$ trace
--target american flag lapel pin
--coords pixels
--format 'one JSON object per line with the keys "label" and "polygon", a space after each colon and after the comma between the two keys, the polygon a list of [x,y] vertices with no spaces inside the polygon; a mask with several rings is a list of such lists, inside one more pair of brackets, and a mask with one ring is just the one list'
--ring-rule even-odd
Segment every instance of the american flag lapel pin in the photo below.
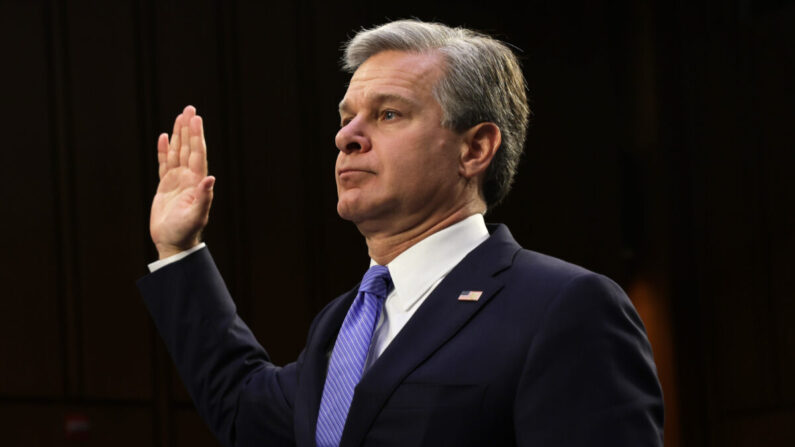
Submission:
{"label": "american flag lapel pin", "polygon": [[482,291],[470,291],[466,290],[468,291],[462,291],[458,298],[459,301],[478,301],[482,294]]}

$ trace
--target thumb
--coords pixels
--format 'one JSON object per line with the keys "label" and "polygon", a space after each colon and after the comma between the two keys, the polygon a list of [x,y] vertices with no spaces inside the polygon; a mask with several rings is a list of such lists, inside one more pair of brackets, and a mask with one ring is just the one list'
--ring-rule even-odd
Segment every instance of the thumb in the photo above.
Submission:
{"label": "thumb", "polygon": [[200,215],[206,216],[209,212],[209,211],[213,197],[213,188],[216,180],[214,176],[207,176],[197,185],[196,200]]}

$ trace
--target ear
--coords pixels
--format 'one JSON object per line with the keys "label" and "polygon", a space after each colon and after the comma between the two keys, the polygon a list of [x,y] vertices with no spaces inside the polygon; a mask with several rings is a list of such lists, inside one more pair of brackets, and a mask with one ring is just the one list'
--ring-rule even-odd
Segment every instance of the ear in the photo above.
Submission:
{"label": "ear", "polygon": [[484,122],[476,125],[464,132],[459,171],[460,175],[468,179],[474,178],[485,172],[501,144],[501,132],[498,126],[491,122]]}

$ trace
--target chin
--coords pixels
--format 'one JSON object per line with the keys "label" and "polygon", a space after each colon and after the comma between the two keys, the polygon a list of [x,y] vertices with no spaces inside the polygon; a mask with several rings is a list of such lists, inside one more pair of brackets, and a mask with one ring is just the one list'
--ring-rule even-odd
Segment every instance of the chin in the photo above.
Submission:
{"label": "chin", "polygon": [[338,193],[337,214],[343,219],[356,223],[357,219],[360,219],[366,210],[362,195],[360,190],[354,189],[356,190],[346,190]]}
{"label": "chin", "polygon": [[368,208],[359,203],[347,201],[338,201],[337,210],[338,215],[343,219],[354,223],[357,227],[369,221],[374,222],[376,214],[372,208]]}
{"label": "chin", "polygon": [[340,217],[345,220],[351,221],[355,223],[357,213],[354,206],[348,201],[338,200],[337,208],[337,212]]}
{"label": "chin", "polygon": [[349,216],[349,214],[346,209],[342,207],[338,204],[337,209],[338,216],[345,220],[352,220]]}
{"label": "chin", "polygon": [[398,209],[398,202],[394,200],[384,200],[380,197],[374,197],[370,195],[361,194],[361,190],[345,191],[338,199],[337,208],[337,213],[342,219],[350,221],[358,226],[365,225],[369,222],[375,225],[383,225],[384,221],[388,221],[395,215],[394,210]]}

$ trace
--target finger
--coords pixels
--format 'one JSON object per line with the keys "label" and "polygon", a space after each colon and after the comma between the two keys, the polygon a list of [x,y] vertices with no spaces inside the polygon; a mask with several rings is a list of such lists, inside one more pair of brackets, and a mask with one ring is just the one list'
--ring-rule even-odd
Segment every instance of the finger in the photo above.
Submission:
{"label": "finger", "polygon": [[170,144],[174,144],[175,140],[176,139],[177,139],[182,126],[181,123],[182,113],[180,113],[175,119],[171,136],[170,143]]}
{"label": "finger", "polygon": [[194,203],[197,208],[196,211],[198,216],[200,216],[204,225],[206,225],[213,197],[213,191],[215,180],[215,176],[207,176],[197,185],[195,197],[196,199]]}
{"label": "finger", "polygon": [[196,109],[195,107],[191,105],[187,105],[184,109],[183,111],[183,115],[187,118],[185,122],[182,124],[186,125],[189,122],[192,117],[196,115]]}
{"label": "finger", "polygon": [[178,157],[180,145],[180,134],[182,126],[183,114],[181,114],[176,117],[172,134],[169,144],[166,160],[166,171],[176,167],[179,165],[179,157]]}
{"label": "finger", "polygon": [[190,122],[190,151],[188,167],[192,171],[201,175],[206,175],[207,171],[206,144],[203,129],[203,121],[201,117],[197,115],[192,118]]}
{"label": "finger", "polygon": [[196,110],[194,106],[189,105],[184,108],[181,119],[179,161],[180,166],[187,167],[189,163],[190,151],[190,123],[192,119],[196,114]]}
{"label": "finger", "polygon": [[179,135],[175,138],[171,140],[175,141],[169,147],[166,163],[166,171],[173,169],[179,166],[179,147],[176,145],[179,144],[180,137]]}
{"label": "finger", "polygon": [[169,148],[168,135],[169,134],[163,133],[158,138],[157,150],[158,162],[159,177],[161,180],[167,169],[167,156]]}
{"label": "finger", "polygon": [[190,133],[189,120],[184,122],[181,130],[180,141],[181,145],[179,151],[179,166],[188,167],[188,165],[190,154]]}
{"label": "finger", "polygon": [[169,150],[179,150],[180,133],[182,126],[182,119],[183,115],[181,112],[175,119],[173,128],[171,136],[169,143]]}

